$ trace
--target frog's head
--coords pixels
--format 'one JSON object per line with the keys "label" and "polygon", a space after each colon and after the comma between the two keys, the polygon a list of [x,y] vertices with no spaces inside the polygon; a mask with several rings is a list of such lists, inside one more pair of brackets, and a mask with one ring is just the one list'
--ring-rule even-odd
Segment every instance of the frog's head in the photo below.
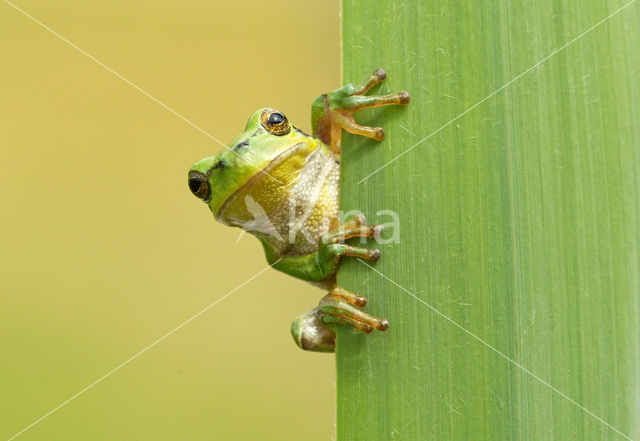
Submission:
{"label": "frog's head", "polygon": [[271,195],[288,191],[297,177],[297,173],[303,168],[307,156],[318,146],[318,141],[292,126],[284,115],[275,109],[265,108],[257,111],[250,117],[243,132],[232,141],[229,146],[213,157],[205,158],[197,162],[191,167],[188,177],[188,185],[193,194],[208,204],[216,219],[227,224],[240,224],[233,219],[246,217],[243,213],[238,212],[246,209],[244,201],[238,204],[234,203],[238,196],[245,193],[251,188],[252,194]]}

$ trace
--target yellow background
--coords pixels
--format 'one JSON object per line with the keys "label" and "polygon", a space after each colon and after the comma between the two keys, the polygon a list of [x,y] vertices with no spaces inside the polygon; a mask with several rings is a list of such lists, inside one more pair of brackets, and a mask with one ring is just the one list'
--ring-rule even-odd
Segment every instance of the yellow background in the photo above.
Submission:
{"label": "yellow background", "polygon": [[[8,5],[0,1],[0,211],[0,440],[9,438],[266,267],[260,243],[247,234],[237,242],[240,231],[217,224],[204,204],[189,193],[185,175],[192,162],[220,151],[221,146]],[[15,439],[24,440],[330,440],[334,432],[335,369],[333,356],[303,352],[294,345],[288,332],[291,319],[316,305],[322,291],[270,269]],[[340,86],[339,3],[311,1],[69,1],[15,0],[15,4],[225,143],[241,130],[252,111],[268,105],[279,109],[304,130],[309,130],[309,104],[317,94]]]}

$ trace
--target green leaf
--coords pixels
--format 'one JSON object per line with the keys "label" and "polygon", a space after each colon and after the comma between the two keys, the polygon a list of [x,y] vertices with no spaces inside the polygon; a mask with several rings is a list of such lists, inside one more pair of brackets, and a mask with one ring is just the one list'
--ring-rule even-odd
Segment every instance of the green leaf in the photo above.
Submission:
{"label": "green leaf", "polygon": [[359,83],[377,67],[385,68],[389,77],[377,94],[407,89],[413,97],[409,107],[383,108],[358,113],[359,123],[383,126],[388,137],[381,143],[346,134],[343,141],[341,209],[363,211],[370,221],[389,222],[389,217],[375,214],[388,209],[399,214],[398,242],[379,246],[383,257],[371,269],[360,261],[344,259],[338,284],[370,298],[367,312],[390,319],[390,330],[366,336],[341,329],[338,338],[338,440],[476,441],[480,440],[575,441],[638,439],[640,427],[640,262],[640,4],[597,0],[550,0],[485,2],[467,0],[387,1],[343,0],[343,81]]}

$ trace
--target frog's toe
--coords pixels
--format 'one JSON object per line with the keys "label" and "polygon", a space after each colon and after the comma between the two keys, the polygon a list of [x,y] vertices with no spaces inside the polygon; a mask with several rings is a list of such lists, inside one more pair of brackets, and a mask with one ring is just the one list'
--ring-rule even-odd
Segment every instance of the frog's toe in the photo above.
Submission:
{"label": "frog's toe", "polygon": [[[377,141],[382,141],[385,135],[384,130],[380,127],[374,127],[364,126],[359,124],[351,117],[345,117],[342,122],[342,128],[348,132],[354,134],[364,136],[373,139]],[[350,106],[353,111],[358,110],[368,106],[359,107],[355,106]]]}
{"label": "frog's toe", "polygon": [[410,94],[406,91],[401,91],[396,93],[378,96],[358,96],[360,95],[352,96],[347,109],[355,111],[366,108],[378,107],[388,105],[406,105],[410,103]]}
{"label": "frog's toe", "polygon": [[357,307],[362,308],[367,305],[367,301],[366,297],[358,295],[352,292],[338,286],[335,286],[330,293],[332,296],[340,298]]}
{"label": "frog's toe", "polygon": [[351,217],[344,223],[343,228],[358,228],[366,225],[367,222],[364,214],[358,214]]}
{"label": "frog's toe", "polygon": [[375,85],[380,83],[386,79],[386,72],[382,69],[378,67],[373,73],[356,91],[354,94],[358,95],[362,95],[366,93],[369,89]]}
{"label": "frog's toe", "polygon": [[375,263],[376,262],[380,259],[381,255],[381,253],[379,249],[375,248],[373,249],[369,249],[369,253],[368,260]]}
{"label": "frog's toe", "polygon": [[324,234],[321,238],[321,243],[328,244],[338,243],[356,237],[370,238],[379,239],[381,234],[382,226],[378,224],[367,225],[364,216],[356,216],[351,218],[347,221],[338,229]]}
{"label": "frog's toe", "polygon": [[373,224],[375,225],[371,225],[370,227],[372,234],[372,238],[377,239],[375,240],[380,239],[382,230],[383,229],[382,225],[378,224]]}

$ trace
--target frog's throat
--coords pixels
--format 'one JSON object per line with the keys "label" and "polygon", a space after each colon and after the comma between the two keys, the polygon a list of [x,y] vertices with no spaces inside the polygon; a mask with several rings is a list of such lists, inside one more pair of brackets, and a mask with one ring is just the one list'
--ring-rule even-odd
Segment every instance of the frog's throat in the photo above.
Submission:
{"label": "frog's throat", "polygon": [[[307,142],[298,142],[277,156],[272,160],[259,172],[255,174],[250,178],[240,187],[233,192],[220,207],[215,214],[215,218],[223,224],[227,224],[223,219],[222,215],[228,206],[237,196],[241,192],[254,184],[261,179],[275,179],[270,176],[269,172],[286,160],[304,148],[309,146]],[[316,143],[315,147],[310,152],[310,153],[314,151],[318,148],[320,143]]]}

